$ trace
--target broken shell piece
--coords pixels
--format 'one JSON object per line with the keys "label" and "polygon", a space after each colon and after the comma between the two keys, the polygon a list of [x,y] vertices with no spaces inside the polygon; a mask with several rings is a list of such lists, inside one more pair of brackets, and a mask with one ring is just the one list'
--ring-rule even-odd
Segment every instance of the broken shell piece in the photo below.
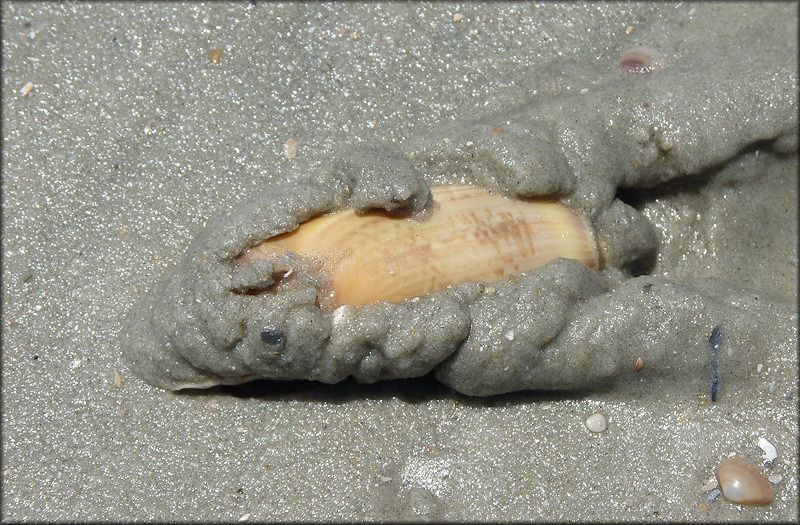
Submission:
{"label": "broken shell piece", "polygon": [[770,463],[777,458],[777,451],[773,444],[764,438],[762,436],[758,441],[758,445],[764,453],[764,458],[766,462]]}
{"label": "broken shell piece", "polygon": [[759,506],[766,505],[774,500],[773,491],[769,482],[755,467],[737,458],[729,458],[722,461],[716,470],[722,492],[725,498],[734,503],[745,505],[754,505]]}
{"label": "broken shell piece", "polygon": [[222,49],[217,49],[212,51],[208,54],[208,58],[212,63],[217,64],[219,63],[221,59],[224,52]]}
{"label": "broken shell piece", "polygon": [[[235,264],[241,269],[260,259],[285,261],[288,252],[306,260],[305,269],[316,268],[320,275],[318,293],[320,305],[332,309],[345,304],[356,306],[386,301],[398,302],[435,292],[464,281],[496,282],[510,274],[516,275],[538,268],[559,257],[577,259],[590,268],[599,267],[598,255],[592,233],[586,222],[572,210],[554,201],[517,200],[495,195],[477,188],[453,185],[430,188],[436,205],[433,212],[423,220],[398,217],[379,211],[362,214],[349,210],[313,219],[304,223],[294,231],[274,237],[242,253]],[[294,268],[294,279],[304,269]]]}

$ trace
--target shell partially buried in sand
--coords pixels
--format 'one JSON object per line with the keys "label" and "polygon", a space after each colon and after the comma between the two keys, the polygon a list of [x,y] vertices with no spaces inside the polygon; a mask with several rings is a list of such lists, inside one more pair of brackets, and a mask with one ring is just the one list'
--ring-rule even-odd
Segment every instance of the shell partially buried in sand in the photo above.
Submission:
{"label": "shell partially buried in sand", "polygon": [[774,501],[774,493],[768,480],[753,466],[737,458],[729,458],[722,461],[717,468],[717,475],[722,493],[731,502],[743,505],[764,506]]}
{"label": "shell partially buried in sand", "polygon": [[577,259],[590,268],[599,268],[598,255],[592,233],[585,220],[568,208],[554,201],[527,201],[511,199],[468,186],[452,185],[431,188],[435,204],[432,213],[420,220],[398,217],[379,211],[362,214],[349,210],[313,219],[291,232],[274,237],[242,253],[236,261],[237,268],[244,268],[261,258],[275,263],[273,289],[283,281],[311,272],[319,276],[318,299],[321,306],[331,309],[345,304],[355,306],[384,302],[400,302],[441,290],[464,281],[496,282],[508,275],[517,275],[538,268],[559,257]]}

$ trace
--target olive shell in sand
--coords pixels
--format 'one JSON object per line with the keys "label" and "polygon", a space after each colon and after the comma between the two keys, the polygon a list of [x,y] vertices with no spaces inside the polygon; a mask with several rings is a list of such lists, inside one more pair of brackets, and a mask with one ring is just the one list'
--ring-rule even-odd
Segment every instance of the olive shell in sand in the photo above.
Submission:
{"label": "olive shell in sand", "polygon": [[[354,306],[384,302],[400,302],[441,290],[464,281],[497,282],[510,274],[517,275],[538,268],[558,257],[577,259],[590,268],[598,268],[598,255],[591,230],[583,218],[565,206],[553,201],[511,199],[468,186],[453,185],[430,188],[436,204],[431,214],[421,220],[393,216],[385,212],[358,213],[349,210],[309,220],[293,231],[272,238],[242,253],[235,264],[242,268],[257,259],[279,260],[287,251],[317,263],[315,270],[324,276],[318,294],[320,304],[329,309],[346,304]],[[283,258],[282,270],[287,277],[296,269]]]}
{"label": "olive shell in sand", "polygon": [[717,472],[720,488],[725,498],[734,503],[745,505],[754,505],[758,506],[765,505],[773,501],[774,497],[772,488],[768,480],[753,466],[737,458],[729,458],[722,461],[718,467]]}

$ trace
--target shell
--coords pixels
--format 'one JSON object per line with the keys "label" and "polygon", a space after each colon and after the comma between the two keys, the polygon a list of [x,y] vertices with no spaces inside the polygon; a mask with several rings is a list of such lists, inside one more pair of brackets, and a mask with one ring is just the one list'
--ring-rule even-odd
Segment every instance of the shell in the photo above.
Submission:
{"label": "shell", "polygon": [[620,59],[619,66],[623,72],[635,75],[643,75],[648,74],[663,68],[663,56],[656,50],[646,46],[639,46],[625,52]]}
{"label": "shell", "polygon": [[[272,259],[285,275],[311,270],[323,276],[318,287],[318,299],[321,305],[332,309],[344,304],[356,306],[386,301],[399,302],[441,290],[464,281],[496,282],[510,274],[517,275],[542,266],[558,257],[577,259],[592,269],[599,266],[598,255],[591,229],[581,217],[565,206],[553,201],[511,199],[468,186],[453,185],[431,187],[435,205],[431,214],[421,220],[397,217],[385,212],[358,213],[350,210],[312,219],[291,232],[274,237],[242,253],[237,261],[238,268],[247,266],[257,259]],[[288,251],[300,258],[286,257]]]}
{"label": "shell", "polygon": [[600,412],[596,412],[590,416],[585,420],[585,427],[592,432],[597,433],[601,433],[605,431],[608,427],[608,423],[607,419],[604,414]]}
{"label": "shell", "polygon": [[721,490],[726,499],[734,503],[745,505],[754,505],[758,506],[765,505],[773,501],[774,497],[772,488],[768,480],[753,466],[737,458],[729,458],[722,461],[717,469],[717,476]]}

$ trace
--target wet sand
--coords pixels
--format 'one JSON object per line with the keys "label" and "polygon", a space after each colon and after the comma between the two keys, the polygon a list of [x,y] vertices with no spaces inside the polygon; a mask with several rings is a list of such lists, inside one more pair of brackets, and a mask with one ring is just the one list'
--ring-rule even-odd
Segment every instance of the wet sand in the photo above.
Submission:
{"label": "wet sand", "polygon": [[[797,520],[797,192],[796,119],[785,107],[796,107],[797,8],[792,4],[559,5],[457,4],[320,5],[4,4],[3,164],[3,519],[280,520]],[[653,224],[661,245],[648,273],[726,302],[753,338],[726,341],[718,398],[710,402],[711,377],[644,374],[638,380],[575,391],[526,391],[487,397],[459,395],[430,377],[370,384],[266,381],[173,394],[135,378],[123,360],[120,341],[133,306],[184,256],[191,241],[215,216],[316,171],[355,144],[386,144],[420,162],[452,153],[435,149],[442,138],[491,123],[484,115],[529,115],[532,108],[602,89],[624,51],[643,44],[664,53],[666,68],[708,68],[728,90],[709,97],[703,114],[718,118],[696,119],[698,104],[678,88],[660,121],[672,123],[682,168],[692,176],[663,181],[638,179],[620,195]],[[718,462],[733,454],[761,464],[760,437],[775,445],[779,457],[763,469],[774,481],[775,501],[763,508],[737,507],[706,488]],[[641,152],[596,151],[586,151],[585,166],[602,172],[637,161]],[[430,167],[429,182],[458,182],[459,159]],[[608,430],[592,434],[583,422],[598,410],[608,418]],[[300,146],[294,158],[283,151],[290,137]],[[776,108],[776,118],[763,122],[763,107]],[[729,76],[713,67],[724,57]],[[590,207],[588,193],[574,205]]]}

